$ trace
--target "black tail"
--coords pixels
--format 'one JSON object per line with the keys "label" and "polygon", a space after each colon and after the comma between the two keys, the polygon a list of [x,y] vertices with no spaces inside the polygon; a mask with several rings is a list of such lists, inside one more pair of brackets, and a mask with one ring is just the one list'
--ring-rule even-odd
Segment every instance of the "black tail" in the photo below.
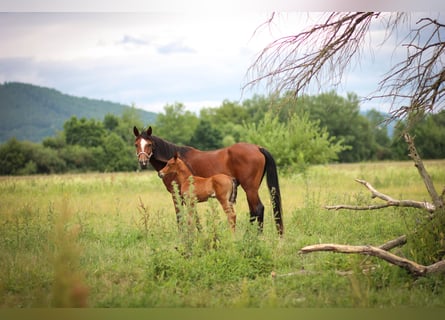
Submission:
{"label": "black tail", "polygon": [[275,161],[273,157],[270,152],[265,149],[260,147],[260,150],[265,157],[266,161],[265,167],[265,171],[267,179],[267,183],[271,197],[273,209],[274,218],[278,232],[281,236],[284,231],[282,216],[282,210],[281,197],[279,185],[277,169]]}
{"label": "black tail", "polygon": [[237,195],[237,188],[239,184],[237,180],[234,178],[232,178],[232,190],[229,201],[230,203],[234,204],[236,203]]}

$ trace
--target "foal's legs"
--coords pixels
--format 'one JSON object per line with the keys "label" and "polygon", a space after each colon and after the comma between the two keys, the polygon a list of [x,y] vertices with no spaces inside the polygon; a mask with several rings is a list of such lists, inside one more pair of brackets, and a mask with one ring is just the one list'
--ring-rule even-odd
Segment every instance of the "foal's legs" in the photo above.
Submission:
{"label": "foal's legs", "polygon": [[236,223],[236,214],[232,203],[231,203],[227,200],[223,201],[220,201],[221,205],[222,206],[225,213],[226,213],[230,228],[231,228],[233,232],[235,231]]}
{"label": "foal's legs", "polygon": [[[180,205],[177,200],[176,202],[175,195],[173,193],[172,197],[175,209],[177,223],[180,230],[182,228],[184,220],[184,213],[187,212],[187,222],[189,226],[192,224],[193,217],[195,219],[194,220],[196,227],[199,232],[202,231],[202,226],[201,226],[198,214],[195,212],[193,203],[187,204],[182,195],[181,194]],[[187,207],[191,206],[191,208]]]}
{"label": "foal's legs", "polygon": [[226,193],[221,194],[218,192],[216,193],[216,197],[223,209],[227,216],[228,221],[231,228],[233,232],[235,231],[236,221],[236,214],[234,209],[233,204],[229,199],[230,199],[233,191],[233,186],[231,183],[229,188]]}

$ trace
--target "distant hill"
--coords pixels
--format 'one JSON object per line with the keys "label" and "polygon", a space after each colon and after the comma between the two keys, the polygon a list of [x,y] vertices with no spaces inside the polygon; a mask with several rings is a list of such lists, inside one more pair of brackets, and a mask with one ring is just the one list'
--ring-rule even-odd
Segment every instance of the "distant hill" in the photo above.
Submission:
{"label": "distant hill", "polygon": [[[22,140],[27,140],[35,142],[40,142],[44,137],[53,136],[59,131],[63,129],[63,123],[72,116],[92,118],[99,120],[103,120],[104,116],[109,113],[120,116],[125,109],[131,106],[106,101],[77,97],[65,94],[53,89],[22,83],[11,82],[9,83],[0,84],[0,143],[3,143],[12,137]],[[149,124],[155,121],[157,114],[143,110],[137,109],[144,124]]]}

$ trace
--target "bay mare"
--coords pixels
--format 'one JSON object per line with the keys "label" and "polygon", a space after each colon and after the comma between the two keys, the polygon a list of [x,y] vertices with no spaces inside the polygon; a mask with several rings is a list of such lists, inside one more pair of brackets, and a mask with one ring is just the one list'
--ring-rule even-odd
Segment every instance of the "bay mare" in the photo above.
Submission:
{"label": "bay mare", "polygon": [[[264,175],[266,175],[268,188],[271,196],[274,219],[278,233],[282,235],[284,230],[282,216],[281,198],[276,164],[272,155],[264,148],[254,144],[240,142],[227,147],[211,151],[202,151],[189,146],[179,146],[153,135],[151,127],[140,132],[135,125],[133,129],[135,137],[135,144],[138,160],[141,168],[146,168],[149,163],[158,173],[177,152],[189,168],[194,176],[209,177],[213,175],[222,173],[235,178],[245,192],[249,208],[251,222],[257,221],[260,230],[262,230],[264,221],[264,206],[261,201],[258,191]],[[173,194],[172,181],[176,180],[174,175],[163,176],[163,182],[169,192]],[[179,222],[178,208],[176,208],[177,218]]]}

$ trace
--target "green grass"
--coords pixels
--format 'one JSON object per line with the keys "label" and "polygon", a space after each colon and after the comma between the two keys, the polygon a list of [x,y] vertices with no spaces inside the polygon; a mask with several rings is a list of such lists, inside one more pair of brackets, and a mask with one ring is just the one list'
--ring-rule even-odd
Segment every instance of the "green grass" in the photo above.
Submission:
{"label": "green grass", "polygon": [[[248,222],[248,211],[244,193],[240,188],[236,209],[238,218],[236,234],[232,234],[222,210],[216,201],[197,205],[203,231],[199,233],[186,228],[180,232],[177,226],[171,198],[154,172],[148,171],[137,173],[62,175],[22,177],[0,177],[0,307],[52,307],[75,306],[106,307],[386,307],[395,306],[430,307],[445,306],[445,278],[439,275],[415,280],[404,270],[372,257],[321,252],[304,255],[297,254],[301,247],[315,243],[365,244],[380,245],[403,234],[411,236],[425,216],[424,212],[406,208],[388,208],[377,211],[327,211],[322,207],[329,204],[352,203],[366,204],[377,202],[362,185],[355,182],[355,178],[365,179],[381,191],[396,198],[430,200],[418,174],[411,162],[386,162],[312,167],[306,174],[280,178],[284,212],[285,238],[279,239],[273,225],[268,190],[262,185],[261,194],[265,207],[265,230],[260,236]],[[438,189],[445,184],[445,161],[429,161],[426,165]],[[417,258],[417,251],[408,245],[393,251],[412,259]]]}

